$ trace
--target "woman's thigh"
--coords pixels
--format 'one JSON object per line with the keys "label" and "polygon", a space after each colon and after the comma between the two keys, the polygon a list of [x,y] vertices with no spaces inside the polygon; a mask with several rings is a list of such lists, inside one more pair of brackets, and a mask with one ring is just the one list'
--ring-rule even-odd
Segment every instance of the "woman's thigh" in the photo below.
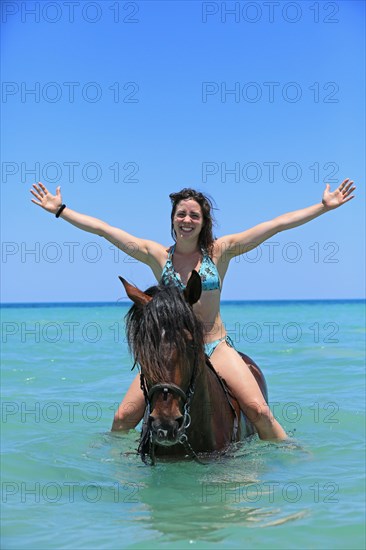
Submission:
{"label": "woman's thigh", "polygon": [[224,341],[217,346],[210,359],[216,371],[226,382],[229,388],[238,400],[241,407],[250,405],[250,403],[260,405],[265,404],[265,400],[259,387],[255,379],[248,366],[235,349],[231,347]]}

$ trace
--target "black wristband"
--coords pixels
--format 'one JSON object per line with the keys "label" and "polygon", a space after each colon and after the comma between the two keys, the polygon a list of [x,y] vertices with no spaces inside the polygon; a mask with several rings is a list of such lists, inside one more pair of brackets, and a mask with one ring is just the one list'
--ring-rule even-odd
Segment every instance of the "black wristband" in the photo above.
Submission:
{"label": "black wristband", "polygon": [[64,209],[66,208],[66,205],[64,204],[62,204],[58,210],[55,215],[56,218],[60,218],[59,217]]}

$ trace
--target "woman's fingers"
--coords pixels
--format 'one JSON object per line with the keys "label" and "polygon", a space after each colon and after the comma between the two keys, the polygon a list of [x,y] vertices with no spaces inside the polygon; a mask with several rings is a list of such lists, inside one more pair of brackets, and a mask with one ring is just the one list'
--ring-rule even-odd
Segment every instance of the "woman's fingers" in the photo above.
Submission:
{"label": "woman's fingers", "polygon": [[37,191],[37,193],[34,191],[32,190],[34,189],[30,189],[30,192],[38,199],[40,199],[41,198],[39,193]]}
{"label": "woman's fingers", "polygon": [[346,185],[345,190],[347,193],[352,186],[354,182],[352,181],[351,181]]}
{"label": "woman's fingers", "polygon": [[31,199],[31,203],[32,202],[40,206],[41,206],[43,205],[39,202],[33,199]]}
{"label": "woman's fingers", "polygon": [[40,182],[39,181],[39,185],[44,193],[47,194],[48,192],[47,188]]}
{"label": "woman's fingers", "polygon": [[40,190],[36,184],[33,184],[33,187],[39,195],[41,197],[43,194],[41,188]]}
{"label": "woman's fingers", "polygon": [[41,206],[43,206],[43,204],[46,204],[47,200],[48,200],[45,194],[37,188],[35,184],[33,186],[35,189],[36,190],[30,189],[31,194],[36,198],[38,202],[37,202],[32,199],[31,200],[37,204]]}
{"label": "woman's fingers", "polygon": [[347,197],[356,189],[356,186],[354,186],[349,189],[347,189],[347,191],[344,196]]}
{"label": "woman's fingers", "polygon": [[42,197],[48,194],[48,191],[46,187],[40,182],[38,183],[39,187],[38,188],[37,184],[33,184],[33,186],[39,194]]}
{"label": "woman's fingers", "polygon": [[346,188],[347,182],[349,182],[349,178],[345,179],[339,186],[336,190],[336,191],[342,192],[340,193],[344,193],[344,192]]}
{"label": "woman's fingers", "polygon": [[353,184],[354,182],[352,180],[348,180],[348,182],[341,190],[343,197],[346,197],[357,187],[353,186]]}
{"label": "woman's fingers", "polygon": [[356,188],[354,185],[353,187],[354,181],[347,178],[340,185],[337,190],[343,195],[343,199],[347,198]]}

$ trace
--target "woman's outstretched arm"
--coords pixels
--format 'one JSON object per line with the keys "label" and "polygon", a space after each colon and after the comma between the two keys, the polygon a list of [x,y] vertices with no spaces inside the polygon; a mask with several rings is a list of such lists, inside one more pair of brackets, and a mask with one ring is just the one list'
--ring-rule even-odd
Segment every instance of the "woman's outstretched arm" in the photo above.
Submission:
{"label": "woman's outstretched arm", "polygon": [[[80,229],[103,237],[127,254],[155,269],[159,255],[164,254],[164,247],[152,241],[136,237],[99,219],[79,213],[65,206],[59,217],[70,223]],[[42,183],[34,184],[30,191],[35,198],[31,201],[52,214],[56,214],[62,205],[62,199],[60,187],[56,188],[56,195],[51,194],[48,190]]]}
{"label": "woman's outstretched arm", "polygon": [[281,215],[271,220],[257,225],[243,232],[226,236],[219,239],[217,244],[222,248],[222,256],[226,256],[228,259],[250,251],[274,235],[282,231],[290,229],[304,224],[331,210],[333,210],[344,204],[353,198],[352,192],[356,189],[352,181],[346,178],[335,191],[331,192],[329,183],[327,184],[322,198],[322,202],[305,208]]}

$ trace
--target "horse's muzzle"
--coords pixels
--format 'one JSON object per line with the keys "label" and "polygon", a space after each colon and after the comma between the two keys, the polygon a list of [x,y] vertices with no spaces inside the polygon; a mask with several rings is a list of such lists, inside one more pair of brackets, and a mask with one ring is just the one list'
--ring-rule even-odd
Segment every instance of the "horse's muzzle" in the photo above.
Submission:
{"label": "horse's muzzle", "polygon": [[165,420],[155,419],[150,416],[151,422],[150,426],[152,438],[153,443],[164,446],[171,446],[177,444],[185,428],[184,423],[184,417],[182,416],[172,420]]}

